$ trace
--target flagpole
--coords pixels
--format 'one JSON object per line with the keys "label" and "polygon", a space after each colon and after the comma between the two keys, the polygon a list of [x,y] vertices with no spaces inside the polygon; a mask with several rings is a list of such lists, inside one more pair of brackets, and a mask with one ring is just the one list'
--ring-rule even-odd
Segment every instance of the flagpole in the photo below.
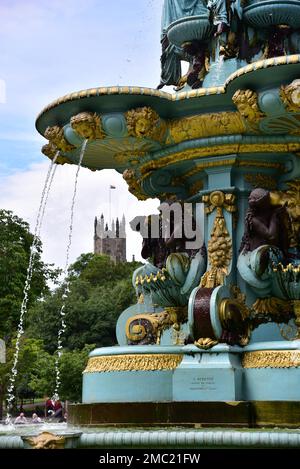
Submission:
{"label": "flagpole", "polygon": [[116,187],[112,185],[110,185],[109,188],[109,223],[111,227],[111,191],[112,189],[116,189]]}
{"label": "flagpole", "polygon": [[111,226],[111,186],[109,186],[109,230]]}

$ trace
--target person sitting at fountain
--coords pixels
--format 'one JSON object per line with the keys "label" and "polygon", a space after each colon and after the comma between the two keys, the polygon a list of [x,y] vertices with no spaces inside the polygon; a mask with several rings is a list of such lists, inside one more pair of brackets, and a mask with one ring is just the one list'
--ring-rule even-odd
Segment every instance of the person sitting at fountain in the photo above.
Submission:
{"label": "person sitting at fountain", "polygon": [[56,399],[54,405],[54,418],[58,419],[62,419],[63,415],[63,407],[60,400],[58,399]]}
{"label": "person sitting at fountain", "polygon": [[36,413],[33,413],[32,416],[32,423],[37,424],[38,424],[42,423],[42,419],[39,417],[38,416]]}
{"label": "person sitting at fountain", "polygon": [[21,412],[19,416],[15,419],[14,424],[26,424],[27,422],[27,420],[23,412]]}
{"label": "person sitting at fountain", "polygon": [[53,396],[51,399],[49,398],[46,399],[45,408],[45,417],[51,417],[54,413],[55,398]]}
{"label": "person sitting at fountain", "polygon": [[240,255],[238,261],[238,269],[241,276],[256,292],[259,297],[266,297],[270,296],[272,289],[272,265],[281,262],[285,263],[288,257],[289,237],[290,224],[288,214],[285,206],[272,205],[269,191],[261,188],[257,188],[250,193],[249,200],[249,207],[245,221],[245,230],[240,249]]}

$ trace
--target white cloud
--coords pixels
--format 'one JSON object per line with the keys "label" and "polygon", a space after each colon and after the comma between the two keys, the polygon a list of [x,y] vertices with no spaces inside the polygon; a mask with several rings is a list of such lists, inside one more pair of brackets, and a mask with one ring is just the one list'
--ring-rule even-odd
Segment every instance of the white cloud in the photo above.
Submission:
{"label": "white cloud", "polygon": [[6,85],[4,80],[0,79],[0,104],[4,104],[6,101]]}
{"label": "white cloud", "polygon": [[[130,0],[107,2],[96,0],[42,0],[0,0],[1,27],[0,34],[0,57],[1,79],[6,80],[6,103],[0,106],[0,119],[2,123],[0,138],[4,141],[0,165],[0,171],[9,176],[1,179],[0,207],[10,209],[28,221],[33,229],[37,209],[48,164],[36,152],[37,141],[43,142],[34,127],[35,118],[44,106],[54,99],[73,91],[96,86],[124,85],[155,86],[159,83],[160,63],[160,17],[163,0]],[[74,225],[74,235],[71,257],[72,262],[82,252],[93,251],[93,222],[95,215],[100,215],[102,211],[108,216],[108,185],[117,185],[117,190],[112,192],[113,214],[121,216],[124,211],[128,221],[136,215],[153,213],[159,202],[150,201],[145,203],[139,202],[128,192],[126,184],[118,173],[108,170],[94,173],[82,168],[80,175]],[[45,260],[61,266],[64,264],[72,189],[76,167],[65,166],[58,168],[56,178],[46,214],[42,236]],[[19,169],[22,162],[22,154],[16,146],[10,145],[9,140],[27,143],[32,141],[32,159],[28,158],[28,144],[22,173]],[[131,234],[128,238],[128,259],[139,252],[141,241],[138,234]],[[37,161],[37,165],[29,166],[32,161]],[[17,157],[10,157],[15,150]]]}
{"label": "white cloud", "polygon": [[[121,216],[124,212],[127,223],[137,215],[144,215],[155,213],[159,204],[159,200],[151,200],[144,202],[140,202],[128,192],[127,186],[121,175],[111,170],[104,170],[100,172],[92,172],[82,167],[79,174],[77,198],[76,199],[72,245],[70,255],[70,261],[74,262],[81,253],[93,251],[94,220],[95,216],[100,216],[102,211],[107,221],[109,216],[109,184],[116,185],[116,190],[111,190],[112,204],[112,217]],[[41,233],[41,237],[43,244],[43,257],[46,263],[54,263],[58,266],[64,267],[67,247],[71,202],[74,186],[76,167],[66,165],[58,166],[52,188],[49,197]],[[0,208],[11,210],[30,223],[33,232],[35,224],[43,186],[49,164],[45,162],[32,166],[28,170],[16,173],[1,180]],[[131,261],[133,253],[140,260],[141,240],[140,235],[132,232],[127,224],[127,259]]]}

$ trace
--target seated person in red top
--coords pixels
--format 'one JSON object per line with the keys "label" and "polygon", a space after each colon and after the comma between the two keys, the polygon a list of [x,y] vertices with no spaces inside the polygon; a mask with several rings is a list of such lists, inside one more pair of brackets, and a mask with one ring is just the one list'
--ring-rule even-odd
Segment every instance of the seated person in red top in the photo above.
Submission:
{"label": "seated person in red top", "polygon": [[60,400],[58,399],[56,399],[54,405],[54,417],[57,418],[62,418],[63,414],[63,408]]}

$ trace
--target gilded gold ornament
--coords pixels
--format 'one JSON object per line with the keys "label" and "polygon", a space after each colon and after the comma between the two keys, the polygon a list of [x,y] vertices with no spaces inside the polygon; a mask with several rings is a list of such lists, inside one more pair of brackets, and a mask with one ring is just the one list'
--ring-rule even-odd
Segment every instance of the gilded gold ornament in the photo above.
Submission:
{"label": "gilded gold ornament", "polygon": [[235,134],[242,134],[246,132],[246,126],[240,114],[236,112],[222,112],[218,113],[212,113],[182,118],[168,121],[169,135],[166,144],[178,143],[189,140],[206,137],[215,136]]}
{"label": "gilded gold ornament", "polygon": [[164,136],[166,132],[166,125],[164,121],[160,119],[159,115],[150,107],[143,107],[130,110],[125,115],[129,135],[138,139],[147,138],[157,141],[161,142],[164,140]]}
{"label": "gilded gold ornament", "polygon": [[234,94],[232,99],[236,106],[240,114],[246,123],[248,127],[252,130],[256,130],[258,124],[261,119],[265,117],[263,113],[260,110],[258,104],[258,97],[257,93],[253,91],[248,89],[249,90],[239,90]]}
{"label": "gilded gold ornament", "polygon": [[275,178],[267,174],[261,173],[248,173],[250,174],[245,174],[244,178],[246,182],[247,182],[254,188],[262,188],[270,190],[274,190],[277,186],[277,182]]}
{"label": "gilded gold ornament", "polygon": [[[208,147],[195,148],[186,150],[169,155],[150,162],[148,162],[141,166],[140,170],[143,178],[147,177],[154,170],[164,168],[180,162],[212,156],[220,156],[233,154],[254,153],[287,153],[296,151],[295,147],[292,151],[290,144],[272,144],[268,143],[264,144],[252,143],[254,144],[235,143],[237,144],[232,144],[216,145]],[[241,166],[249,167],[253,166],[258,167],[265,167],[277,169],[284,169],[284,167],[281,163],[275,162],[270,162],[255,160],[240,160],[237,164],[237,166]],[[224,161],[209,161],[203,163],[202,169],[217,166],[224,165]],[[294,144],[300,151],[300,143]]]}
{"label": "gilded gold ornament", "polygon": [[82,112],[72,117],[71,118],[70,123],[73,130],[75,130],[78,135],[85,139],[92,140],[105,138],[105,134],[102,129],[101,122],[101,117],[95,113],[87,112]]}
{"label": "gilded gold ornament", "polygon": [[62,165],[66,163],[72,164],[72,161],[71,161],[67,158],[58,154],[59,151],[55,145],[51,143],[48,143],[42,147],[42,153],[52,160],[55,158],[55,162],[56,164],[60,164]]}
{"label": "gilded gold ornament", "polygon": [[28,442],[32,448],[33,449],[53,449],[55,450],[60,449],[64,449],[65,443],[65,437],[63,436],[58,436],[52,433],[46,431],[41,433],[38,436],[34,437],[24,437],[24,440]]}
{"label": "gilded gold ornament", "polygon": [[[180,324],[187,321],[187,307],[166,307],[163,312],[148,314],[139,314],[129,318],[126,323],[125,330],[126,336],[129,341],[133,343],[139,343],[142,341],[159,344],[160,342],[162,332],[172,326],[180,330]],[[137,282],[143,283],[146,282],[156,281],[154,276],[147,278],[137,279]]]}
{"label": "gilded gold ornament", "polygon": [[136,172],[132,169],[126,169],[123,173],[123,178],[127,183],[129,187],[129,191],[134,195],[136,196],[138,200],[145,200],[148,198],[143,192],[141,186],[141,182],[136,176]]}
{"label": "gilded gold ornament", "polygon": [[116,355],[96,357],[91,357],[88,362],[87,366],[83,373],[111,372],[132,371],[145,371],[168,370],[173,370],[181,363],[183,355],[177,354],[130,354],[128,355]]}
{"label": "gilded gold ornament", "polygon": [[278,319],[282,320],[283,315],[289,316],[293,310],[292,306],[291,301],[278,298],[274,297],[270,297],[268,298],[258,298],[252,306],[252,311],[254,312],[254,316],[259,315],[271,315],[273,322],[278,322]]}
{"label": "gilded gold ornament", "polygon": [[210,338],[200,338],[199,340],[194,342],[194,345],[199,348],[202,349],[207,350],[218,344],[218,341],[214,340]]}
{"label": "gilded gold ornament", "polygon": [[300,179],[296,179],[287,183],[288,189],[285,191],[275,191],[271,192],[271,201],[273,205],[285,205],[287,209],[289,216],[291,226],[288,227],[290,234],[290,247],[296,247],[296,249],[299,244],[300,234]]}
{"label": "gilded gold ornament", "polygon": [[210,239],[208,242],[208,257],[210,269],[202,276],[200,286],[206,288],[212,288],[224,284],[225,278],[228,274],[228,268],[232,259],[232,241],[227,228],[223,212],[223,208],[231,213],[236,212],[235,198],[235,194],[226,194],[220,191],[215,191],[210,194],[202,197],[202,201],[206,204],[205,210],[206,214],[211,214],[216,208],[216,215],[213,226]]}
{"label": "gilded gold ornament", "polygon": [[300,367],[300,350],[291,351],[287,351],[268,350],[262,351],[248,352],[244,353],[242,364],[244,368],[289,368]]}
{"label": "gilded gold ornament", "polygon": [[75,147],[68,142],[67,141],[64,136],[64,129],[58,126],[53,126],[51,127],[47,127],[44,134],[45,138],[49,140],[49,143],[53,145],[59,150],[65,153],[69,152],[75,149]]}
{"label": "gilded gold ornament", "polygon": [[290,84],[286,86],[282,86],[280,90],[280,96],[283,103],[285,107],[288,112],[300,112],[300,80],[298,79],[296,80],[295,80]]}

